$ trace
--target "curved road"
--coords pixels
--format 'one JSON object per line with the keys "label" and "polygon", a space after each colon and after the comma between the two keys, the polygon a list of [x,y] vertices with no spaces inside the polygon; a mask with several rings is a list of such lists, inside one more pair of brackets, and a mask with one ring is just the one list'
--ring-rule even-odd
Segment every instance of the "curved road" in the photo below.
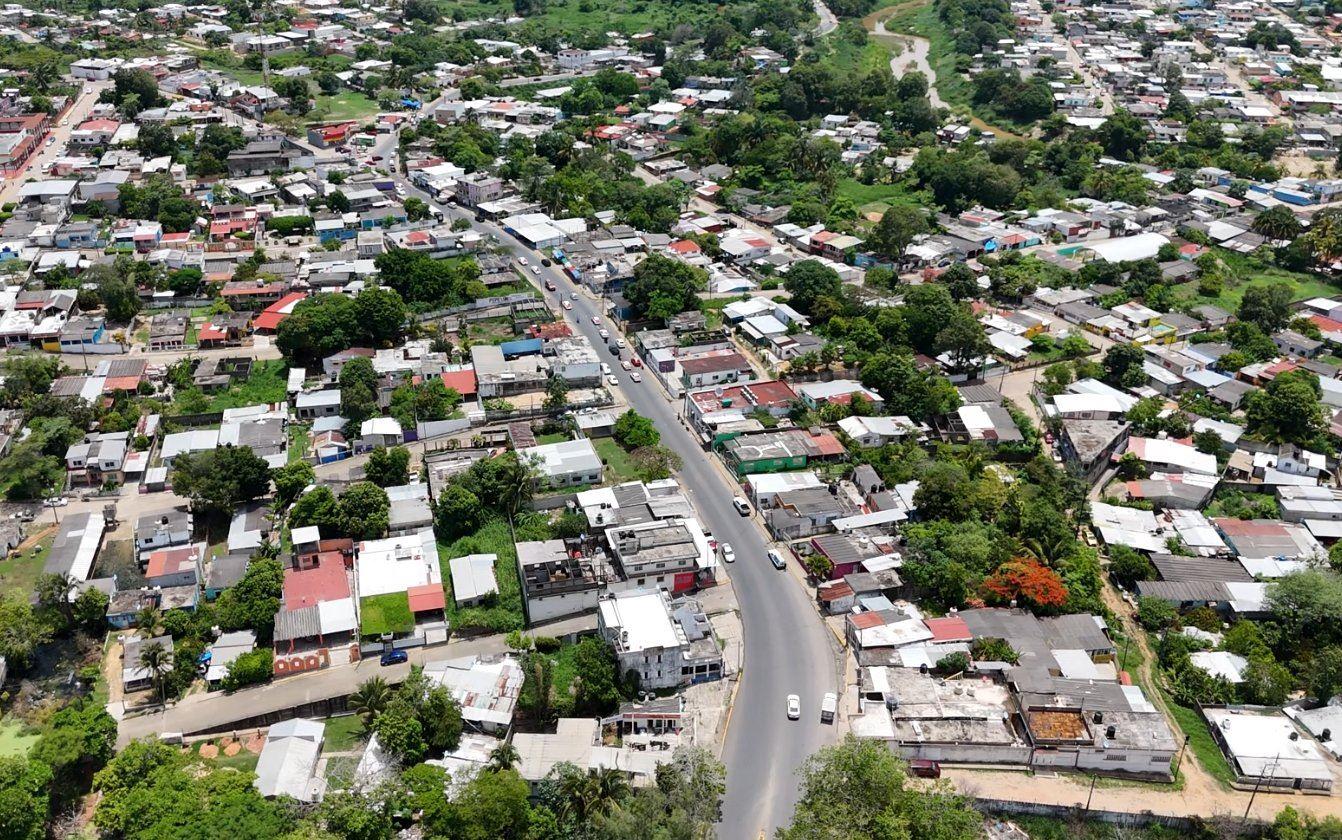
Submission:
{"label": "curved road", "polygon": [[[730,504],[738,490],[716,457],[708,455],[682,424],[676,407],[650,374],[637,384],[617,365],[611,365],[631,408],[654,421],[665,443],[684,461],[679,478],[715,538],[733,545],[738,561],[726,568],[734,584],[744,628],[743,670],[722,758],[728,770],[728,788],[719,836],[736,840],[755,838],[789,822],[797,794],[796,768],[816,749],[836,739],[837,726],[819,723],[819,705],[825,692],[841,693],[837,644],[793,575],[773,569],[764,555],[768,544],[761,528],[753,519],[739,516]],[[527,269],[532,280],[550,279],[559,293],[542,292],[553,309],[561,313],[604,354],[605,343],[597,332],[604,327],[616,333],[598,303],[558,269],[541,267],[539,277]],[[502,245],[535,266],[540,257],[492,222],[474,222],[472,215],[454,206],[442,205],[398,175],[406,189],[453,218],[469,218],[477,229],[494,235]],[[801,698],[803,713],[800,721],[788,721],[785,711],[785,696],[796,693]],[[571,312],[561,309],[560,297],[573,298]]]}

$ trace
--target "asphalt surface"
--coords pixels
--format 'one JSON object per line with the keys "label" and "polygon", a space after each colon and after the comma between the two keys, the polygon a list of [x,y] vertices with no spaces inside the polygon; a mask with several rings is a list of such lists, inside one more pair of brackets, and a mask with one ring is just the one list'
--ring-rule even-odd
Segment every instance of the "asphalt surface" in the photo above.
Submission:
{"label": "asphalt surface", "polygon": [[[611,367],[631,408],[653,421],[662,434],[662,443],[676,452],[684,463],[679,477],[715,538],[732,544],[738,560],[725,568],[733,581],[744,627],[744,669],[722,757],[729,773],[720,837],[755,838],[789,822],[797,794],[796,770],[808,755],[836,738],[836,727],[819,721],[820,702],[827,691],[841,692],[836,642],[792,574],[775,570],[766,559],[767,541],[755,519],[740,516],[732,506],[732,497],[740,492],[715,457],[705,452],[681,421],[675,405],[650,373],[641,372],[642,382],[636,382],[615,361],[598,333],[601,328],[618,335],[614,323],[605,318],[601,305],[556,268],[540,266],[541,253],[532,251],[494,223],[474,221],[473,215],[454,206],[441,204],[403,178],[396,176],[408,191],[442,210],[450,218],[470,218],[476,228],[497,237],[499,243],[530,263],[521,271],[535,283],[548,278],[555,283],[557,292],[543,292],[547,302],[612,361]],[[785,707],[788,694],[798,694],[803,707],[800,721],[788,721]],[[572,310],[562,310],[561,299],[570,299]]]}

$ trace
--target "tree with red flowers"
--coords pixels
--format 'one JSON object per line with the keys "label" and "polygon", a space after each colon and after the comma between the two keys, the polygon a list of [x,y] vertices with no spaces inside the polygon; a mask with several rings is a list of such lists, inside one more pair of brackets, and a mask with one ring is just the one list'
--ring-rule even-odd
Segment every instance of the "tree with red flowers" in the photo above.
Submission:
{"label": "tree with red flowers", "polygon": [[1055,609],[1064,605],[1069,594],[1059,574],[1032,558],[1019,557],[1004,563],[982,583],[986,600],[996,603],[1007,603],[1013,600],[1023,606],[1045,610]]}

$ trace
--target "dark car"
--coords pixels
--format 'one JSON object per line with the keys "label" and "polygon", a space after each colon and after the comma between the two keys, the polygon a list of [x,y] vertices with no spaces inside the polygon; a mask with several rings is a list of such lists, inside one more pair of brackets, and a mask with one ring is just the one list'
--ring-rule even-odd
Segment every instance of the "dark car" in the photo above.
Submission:
{"label": "dark car", "polygon": [[620,348],[615,341],[608,342],[608,348],[612,354],[620,355]]}
{"label": "dark car", "polygon": [[403,650],[393,650],[383,654],[380,659],[380,665],[385,667],[391,665],[404,663],[408,662],[408,654]]}
{"label": "dark car", "polygon": [[548,267],[553,266],[551,260],[547,258],[543,258],[541,262],[543,266]]}

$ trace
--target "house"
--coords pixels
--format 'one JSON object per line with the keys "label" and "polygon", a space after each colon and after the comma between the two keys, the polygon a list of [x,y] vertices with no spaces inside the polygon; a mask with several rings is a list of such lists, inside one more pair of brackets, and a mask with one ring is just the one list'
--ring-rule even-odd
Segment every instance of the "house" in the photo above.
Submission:
{"label": "house", "polygon": [[1180,473],[1187,472],[1209,475],[1218,475],[1219,471],[1215,455],[1200,452],[1192,446],[1167,439],[1133,437],[1128,440],[1124,455],[1132,454],[1152,471]]}
{"label": "house", "polygon": [[764,517],[775,538],[782,540],[792,540],[827,532],[833,529],[835,521],[861,512],[857,504],[844,493],[831,493],[827,487],[813,487],[786,491],[776,494],[773,507],[764,512]]}
{"label": "house", "polygon": [[151,551],[146,558],[145,579],[147,584],[154,587],[195,586],[200,583],[202,575],[202,564],[208,548],[206,543],[163,548]]}
{"label": "house", "polygon": [[453,598],[458,607],[475,606],[490,598],[496,597],[498,593],[498,584],[493,571],[498,558],[496,554],[474,554],[462,557],[454,558],[449,561]]}
{"label": "house", "polygon": [[872,404],[873,412],[879,414],[884,406],[883,399],[873,391],[863,386],[855,380],[837,379],[830,381],[820,381],[798,384],[794,389],[809,408],[816,409],[825,404],[834,403],[846,405],[851,403],[852,399],[859,396],[867,400]]}
{"label": "house", "polygon": [[705,579],[711,580],[717,566],[717,559],[699,522],[693,518],[677,517],[658,521],[635,523],[607,528],[605,532],[613,565],[629,587],[665,588],[673,594],[688,591]]}
{"label": "house", "polygon": [[834,460],[846,456],[846,450],[834,435],[824,430],[808,431],[797,429],[784,429],[774,431],[743,435],[728,440],[721,448],[723,458],[738,476],[760,472],[772,472],[803,469],[812,461]]}
{"label": "house", "polygon": [[122,670],[123,690],[128,693],[145,690],[151,687],[153,675],[150,669],[141,664],[143,651],[155,645],[162,647],[170,658],[174,649],[173,639],[169,634],[149,638],[135,636],[127,640],[123,645],[122,660]]}
{"label": "house", "polygon": [[1328,764],[1313,741],[1302,737],[1290,719],[1279,710],[1256,707],[1203,706],[1202,713],[1215,740],[1230,764],[1238,784],[1268,791],[1280,790],[1285,791],[1330,792],[1334,781]]}
{"label": "house", "polygon": [[161,513],[148,514],[140,517],[135,521],[135,543],[137,554],[142,554],[156,549],[187,544],[191,539],[193,531],[193,518],[188,510],[175,508]]}
{"label": "house", "polygon": [[363,421],[360,427],[360,438],[358,443],[359,449],[372,449],[378,447],[392,448],[401,444],[404,440],[404,435],[399,421],[391,417],[374,417]]}
{"label": "house", "polygon": [[205,680],[211,689],[218,688],[228,672],[229,665],[240,656],[256,649],[256,634],[254,630],[240,630],[222,634],[206,649],[205,656],[207,662]]}
{"label": "house", "polygon": [[245,505],[232,518],[227,538],[227,551],[230,553],[257,549],[268,540],[272,529],[271,512],[268,507],[260,503],[254,502]]}
{"label": "house", "polygon": [[267,732],[266,739],[257,763],[254,785],[263,797],[270,798],[285,796],[306,803],[318,802],[323,798],[327,782],[316,774],[324,740],[325,722],[298,718],[273,724]]}
{"label": "house", "polygon": [[677,688],[692,684],[722,678],[723,656],[707,618],[694,602],[686,602],[675,608],[664,589],[635,589],[608,594],[600,600],[598,612],[598,630],[615,651],[620,673],[638,673],[640,687],[653,691]]}
{"label": "house", "polygon": [[67,514],[61,520],[59,528],[43,567],[44,574],[68,575],[81,582],[89,579],[97,553],[101,547],[106,524],[102,514],[96,511]]}
{"label": "house", "polygon": [[67,477],[71,484],[80,484],[90,486],[100,486],[106,484],[121,484],[124,480],[123,468],[129,447],[129,432],[124,432],[88,433],[80,443],[70,445],[65,454]]}
{"label": "house", "polygon": [[540,445],[522,449],[518,452],[520,459],[534,461],[536,468],[536,483],[538,487],[561,487],[600,483],[603,478],[604,465],[590,440],[580,439]]}
{"label": "house", "polygon": [[577,543],[571,547],[562,540],[520,542],[516,544],[524,607],[529,624],[537,624],[563,617],[589,612],[597,608],[598,599],[606,584],[614,575],[614,570],[603,556],[585,553]]}
{"label": "house", "polygon": [[427,663],[424,668],[424,675],[429,685],[445,687],[460,704],[462,718],[470,728],[487,733],[505,736],[509,731],[515,707],[523,685],[524,676],[521,664],[510,654],[490,656],[469,656],[450,660]]}
{"label": "house", "polygon": [[921,430],[908,416],[898,416],[892,417],[882,416],[868,417],[850,416],[841,419],[838,424],[846,436],[862,448],[877,448],[903,439],[911,434],[918,434]]}

